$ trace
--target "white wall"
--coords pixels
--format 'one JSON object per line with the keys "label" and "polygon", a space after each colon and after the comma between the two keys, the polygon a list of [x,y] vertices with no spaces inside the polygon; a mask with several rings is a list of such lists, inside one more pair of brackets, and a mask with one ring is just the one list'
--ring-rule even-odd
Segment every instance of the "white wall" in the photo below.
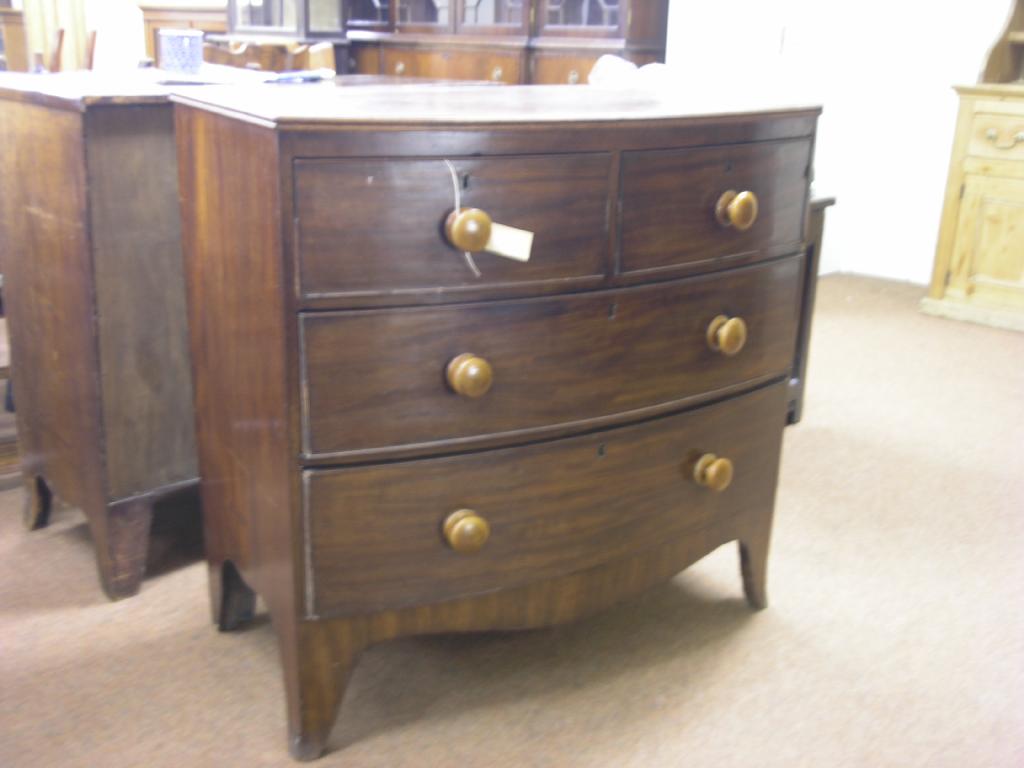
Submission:
{"label": "white wall", "polygon": [[816,190],[839,198],[827,215],[822,270],[852,272],[925,283],[930,279],[956,112],[953,84],[976,82],[989,48],[1003,29],[1013,0],[974,0],[970,3],[927,0],[729,0],[670,0],[667,63],[677,72],[683,87],[692,78],[710,79],[738,94],[764,88],[784,101],[823,104],[816,154]]}

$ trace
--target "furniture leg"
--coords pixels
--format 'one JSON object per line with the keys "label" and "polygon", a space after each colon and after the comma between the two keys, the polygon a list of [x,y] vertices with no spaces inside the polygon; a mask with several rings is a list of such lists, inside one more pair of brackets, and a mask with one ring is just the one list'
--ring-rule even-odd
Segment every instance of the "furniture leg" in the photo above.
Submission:
{"label": "furniture leg", "polygon": [[26,495],[23,516],[25,527],[29,530],[35,530],[45,527],[48,523],[52,505],[52,493],[43,477],[38,475],[29,478],[26,484]]}
{"label": "furniture leg", "polygon": [[766,580],[766,573],[771,527],[770,520],[762,526],[755,526],[741,536],[738,542],[744,591],[748,603],[754,610],[761,610],[767,607]]}
{"label": "furniture leg", "polygon": [[219,630],[225,632],[235,630],[244,623],[252,619],[255,607],[256,593],[246,585],[234,564],[228,560],[210,566],[209,582],[213,620]]}
{"label": "furniture leg", "polygon": [[323,754],[332,728],[337,718],[348,680],[359,653],[365,645],[357,639],[353,624],[343,620],[327,622],[299,622],[278,635],[284,664],[289,726],[289,751],[296,760],[305,761],[315,760]]}
{"label": "furniture leg", "polygon": [[138,592],[145,568],[149,535],[153,511],[151,498],[108,504],[105,517],[105,531],[95,524],[94,517],[89,515],[97,549],[99,570],[103,589],[112,600],[132,596]]}

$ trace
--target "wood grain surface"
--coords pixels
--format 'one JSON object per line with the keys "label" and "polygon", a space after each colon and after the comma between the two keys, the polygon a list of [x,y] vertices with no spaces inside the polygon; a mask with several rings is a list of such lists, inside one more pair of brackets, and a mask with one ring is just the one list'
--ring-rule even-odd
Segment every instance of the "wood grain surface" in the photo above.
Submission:
{"label": "wood grain surface", "polygon": [[0,99],[0,143],[8,149],[0,154],[0,265],[4,274],[4,298],[11,331],[12,378],[17,397],[18,431],[27,483],[33,484],[40,474],[62,500],[96,515],[107,499],[101,460],[104,451],[100,410],[99,369],[93,271],[86,220],[87,186],[82,115]]}
{"label": "wood grain surface", "polygon": [[178,199],[177,168],[171,104],[143,106],[98,107],[86,112],[85,127],[89,137],[90,222],[95,275],[108,491],[110,499],[120,499],[197,478],[191,377],[187,338]]}

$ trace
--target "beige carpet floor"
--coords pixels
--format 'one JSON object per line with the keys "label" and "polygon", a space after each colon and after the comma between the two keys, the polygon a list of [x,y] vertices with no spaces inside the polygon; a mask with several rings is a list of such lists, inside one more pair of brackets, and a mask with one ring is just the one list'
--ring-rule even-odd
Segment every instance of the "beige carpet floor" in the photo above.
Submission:
{"label": "beige carpet floor", "polygon": [[[742,601],[735,546],[722,548],[664,586],[586,622],[537,632],[407,639],[368,650],[354,675],[323,766],[477,766],[716,766],[830,766],[1019,767],[1024,759],[1024,335],[919,315],[919,287],[835,276],[821,282],[804,422],[786,433],[766,612],[751,613]],[[265,619],[236,634],[217,634],[209,623],[204,570],[191,527],[165,524],[154,535],[151,575],[137,598],[108,604],[97,585],[88,534],[77,512],[61,511],[49,529],[30,534],[20,529],[20,490],[0,493],[0,766],[286,766],[283,694],[274,637]]]}

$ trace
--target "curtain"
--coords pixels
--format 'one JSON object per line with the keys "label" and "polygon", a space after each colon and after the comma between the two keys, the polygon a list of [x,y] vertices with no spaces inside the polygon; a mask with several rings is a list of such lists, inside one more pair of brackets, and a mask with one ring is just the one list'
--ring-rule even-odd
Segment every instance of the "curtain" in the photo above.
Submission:
{"label": "curtain", "polygon": [[61,59],[61,70],[79,69],[84,67],[87,36],[85,6],[85,0],[21,0],[26,27],[27,45],[31,57],[36,52],[42,53],[45,61],[49,58],[56,30],[60,28],[65,29]]}

